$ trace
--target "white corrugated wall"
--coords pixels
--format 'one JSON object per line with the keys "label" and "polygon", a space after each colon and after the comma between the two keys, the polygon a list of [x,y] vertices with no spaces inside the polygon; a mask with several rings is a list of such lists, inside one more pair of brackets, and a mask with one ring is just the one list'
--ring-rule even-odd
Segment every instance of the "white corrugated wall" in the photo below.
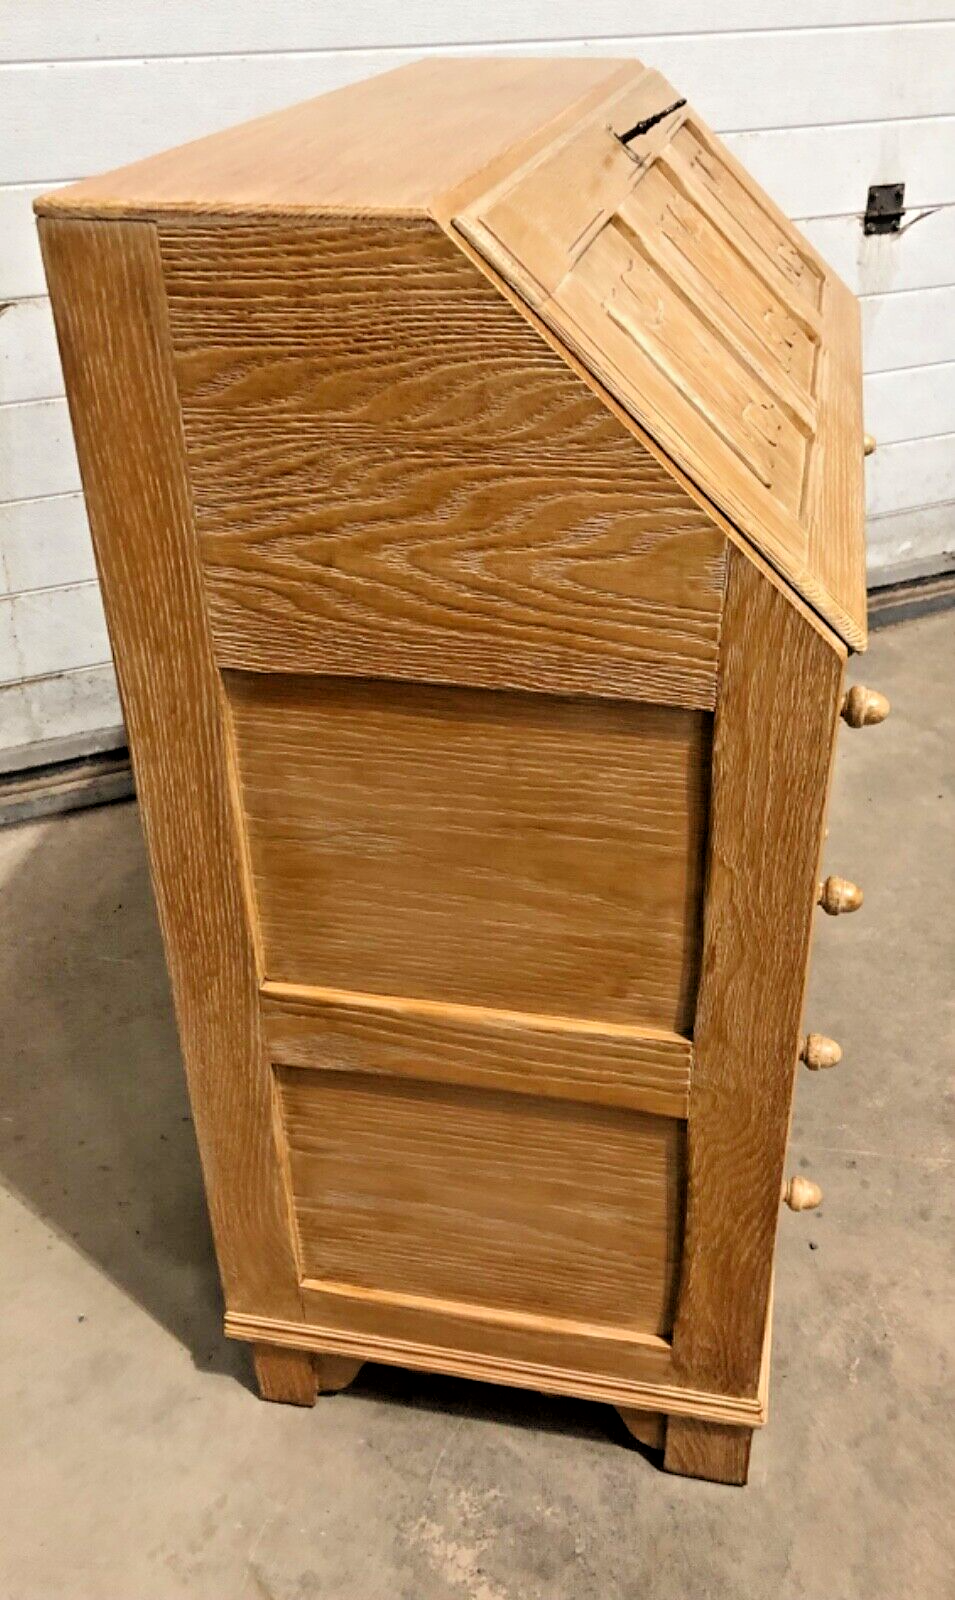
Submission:
{"label": "white corrugated wall", "polygon": [[[435,51],[630,54],[660,68],[695,104],[863,299],[867,424],[881,446],[867,467],[872,579],[878,583],[940,569],[955,561],[952,515],[955,492],[955,5],[932,0],[769,0],[608,0],[457,4],[449,0],[367,0],[347,6],[279,0],[29,0],[0,0],[0,599],[0,768],[89,748],[115,737],[119,714],[31,208],[36,193]],[[860,218],[870,183],[904,181],[907,212],[901,236],[864,238]]]}

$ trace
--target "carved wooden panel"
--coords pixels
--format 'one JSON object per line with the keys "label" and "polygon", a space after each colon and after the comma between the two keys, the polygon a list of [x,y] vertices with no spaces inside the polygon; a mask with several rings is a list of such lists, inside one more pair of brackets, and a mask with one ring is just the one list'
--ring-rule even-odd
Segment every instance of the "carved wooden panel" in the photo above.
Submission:
{"label": "carved wooden panel", "polygon": [[[715,502],[853,645],[865,643],[858,314],[851,295],[664,79],[648,73],[638,86],[609,100],[566,134],[461,209],[451,222]],[[629,123],[638,103],[644,114]]]}

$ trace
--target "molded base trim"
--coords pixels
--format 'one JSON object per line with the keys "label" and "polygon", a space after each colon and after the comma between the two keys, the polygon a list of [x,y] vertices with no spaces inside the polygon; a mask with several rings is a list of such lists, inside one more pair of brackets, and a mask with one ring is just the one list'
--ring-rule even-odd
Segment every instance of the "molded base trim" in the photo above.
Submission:
{"label": "molded base trim", "polygon": [[701,1392],[669,1384],[598,1377],[577,1371],[418,1344],[366,1334],[357,1336],[333,1329],[227,1312],[224,1332],[233,1338],[285,1348],[336,1354],[429,1371],[598,1401],[625,1408],[632,1407],[746,1427],[763,1426],[767,1416],[762,1399]]}

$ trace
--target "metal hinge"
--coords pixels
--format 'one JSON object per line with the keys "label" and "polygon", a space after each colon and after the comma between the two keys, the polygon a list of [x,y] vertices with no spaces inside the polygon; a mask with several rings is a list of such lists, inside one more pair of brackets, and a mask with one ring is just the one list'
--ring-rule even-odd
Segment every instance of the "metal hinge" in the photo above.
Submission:
{"label": "metal hinge", "polygon": [[904,209],[904,182],[869,186],[867,204],[863,220],[864,235],[894,233],[899,232]]}

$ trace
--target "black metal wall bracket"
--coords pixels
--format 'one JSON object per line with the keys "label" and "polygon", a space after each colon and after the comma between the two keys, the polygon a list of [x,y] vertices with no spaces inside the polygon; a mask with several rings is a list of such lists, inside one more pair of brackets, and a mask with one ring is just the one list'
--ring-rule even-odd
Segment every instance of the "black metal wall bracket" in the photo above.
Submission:
{"label": "black metal wall bracket", "polygon": [[869,186],[867,204],[863,220],[863,231],[865,235],[899,233],[904,212],[904,182]]}

